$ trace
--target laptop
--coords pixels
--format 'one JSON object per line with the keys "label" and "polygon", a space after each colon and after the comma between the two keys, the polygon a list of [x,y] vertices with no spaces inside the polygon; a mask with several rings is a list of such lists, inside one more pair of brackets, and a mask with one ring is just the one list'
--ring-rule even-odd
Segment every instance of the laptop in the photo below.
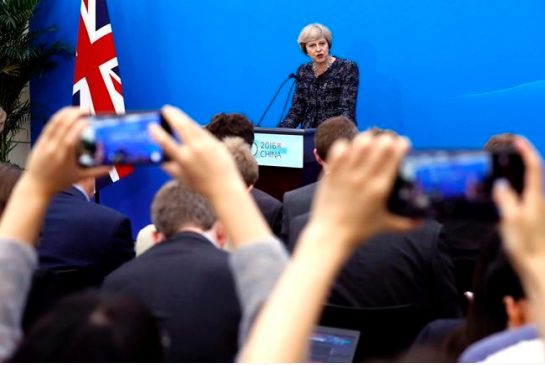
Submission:
{"label": "laptop", "polygon": [[340,328],[321,326],[317,326],[310,338],[310,362],[329,363],[349,363],[353,362],[360,335],[359,331]]}

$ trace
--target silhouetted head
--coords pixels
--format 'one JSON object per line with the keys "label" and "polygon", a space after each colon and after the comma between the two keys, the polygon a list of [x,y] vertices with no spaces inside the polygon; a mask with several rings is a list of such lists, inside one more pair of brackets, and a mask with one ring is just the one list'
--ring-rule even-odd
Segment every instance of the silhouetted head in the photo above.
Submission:
{"label": "silhouetted head", "polygon": [[14,187],[24,171],[19,167],[15,165],[8,163],[0,163],[0,216],[1,216],[6,206],[9,197]]}
{"label": "silhouetted head", "polygon": [[119,296],[108,296],[92,290],[64,298],[40,319],[30,331],[9,361],[34,363],[43,362],[158,362],[164,361],[162,340],[159,327],[157,323],[145,306],[130,298]]}
{"label": "silhouetted head", "polygon": [[218,139],[222,140],[226,137],[239,137],[245,140],[248,145],[252,146],[254,141],[254,127],[250,120],[242,114],[234,113],[220,113],[213,116],[211,121],[205,128]]}

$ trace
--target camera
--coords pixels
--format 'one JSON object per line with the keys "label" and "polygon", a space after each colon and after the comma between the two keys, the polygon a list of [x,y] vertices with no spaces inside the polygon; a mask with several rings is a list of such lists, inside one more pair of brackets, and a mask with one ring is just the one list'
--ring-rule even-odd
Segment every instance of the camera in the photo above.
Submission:
{"label": "camera", "polygon": [[480,150],[439,150],[417,151],[410,153],[402,162],[390,196],[388,202],[388,207],[391,212],[408,217],[427,217],[442,220],[446,218],[459,218],[494,221],[498,219],[498,214],[492,199],[492,190],[495,181],[500,178],[506,179],[519,194],[522,190],[524,183],[524,166],[521,156],[512,149],[507,149],[500,151],[491,152]]}
{"label": "camera", "polygon": [[143,112],[130,112],[122,115],[106,114],[90,116],[88,125],[81,134],[80,143],[77,149],[77,160],[80,165],[86,167],[117,164],[124,165],[139,165],[158,164],[164,161],[166,157],[158,144],[150,138],[148,129],[151,124],[161,125],[168,133],[172,134],[170,127],[164,120],[159,111],[147,111]]}

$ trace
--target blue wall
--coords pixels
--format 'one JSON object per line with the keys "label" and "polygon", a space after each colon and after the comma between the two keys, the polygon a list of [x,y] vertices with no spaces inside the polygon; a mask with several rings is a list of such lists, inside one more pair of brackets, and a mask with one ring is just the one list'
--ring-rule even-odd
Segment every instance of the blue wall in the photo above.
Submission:
{"label": "blue wall", "polygon": [[[301,2],[282,0],[270,1],[171,0],[151,1],[110,0],[108,4],[116,43],[127,109],[151,109],[170,103],[181,107],[203,124],[216,112],[243,112],[256,122],[281,81],[307,59],[298,50],[296,38],[303,25],[317,20],[332,28],[334,38],[333,54],[356,61],[360,68],[360,91],[357,116],[360,129],[373,125],[394,129],[409,136],[416,147],[479,147],[493,133],[511,131],[527,135],[545,152],[545,137],[542,132],[545,109],[545,3],[541,0],[521,0],[515,4],[510,0],[351,0]],[[136,229],[149,222],[149,204],[154,192],[167,177],[155,168],[145,168],[123,181],[105,189],[102,194],[103,202],[131,215]],[[59,67],[33,83],[31,88],[33,104],[45,106],[45,114],[71,102],[73,60],[61,60]],[[54,23],[58,29],[55,37],[75,46],[80,0],[44,0],[33,22],[35,28]],[[264,126],[274,126],[278,121],[287,91],[287,86],[267,116]],[[34,136],[39,129],[43,118],[33,119]]]}

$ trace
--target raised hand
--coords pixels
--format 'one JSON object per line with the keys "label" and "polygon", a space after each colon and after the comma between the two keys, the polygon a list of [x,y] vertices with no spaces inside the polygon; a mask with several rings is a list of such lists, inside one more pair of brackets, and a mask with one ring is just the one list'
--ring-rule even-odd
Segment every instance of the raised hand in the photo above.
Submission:
{"label": "raised hand", "polygon": [[27,172],[25,178],[31,180],[35,186],[49,196],[67,188],[73,183],[87,177],[94,177],[106,174],[110,169],[107,167],[83,168],[78,165],[76,159],[76,149],[82,131],[85,127],[85,111],[72,107],[62,109],[54,114],[43,130],[30,155],[27,164]]}
{"label": "raised hand", "polygon": [[542,161],[539,154],[527,140],[518,136],[515,142],[515,147],[522,157],[525,165],[524,188],[520,197],[504,180],[497,183],[494,190],[494,198],[499,208],[501,217],[500,228],[505,248],[517,267],[522,273],[539,272],[545,268],[545,200],[543,194],[543,177]]}
{"label": "raised hand", "polygon": [[76,147],[79,141],[80,134],[85,126],[84,113],[76,108],[64,108],[55,114],[44,128],[29,157],[27,165],[27,169],[14,189],[4,212],[0,225],[0,237],[12,239],[22,243],[31,244],[35,242],[47,207],[51,198],[58,192],[69,187],[73,183],[87,177],[95,177],[108,172],[109,167],[100,167],[89,169],[83,169],[76,164]]}
{"label": "raised hand", "polygon": [[262,239],[271,237],[272,233],[247,190],[233,159],[227,148],[207,131],[202,128],[188,116],[180,110],[172,107],[166,107],[161,111],[164,117],[178,137],[181,142],[177,141],[169,135],[160,126],[152,126],[150,131],[152,136],[172,160],[163,166],[168,173],[207,197],[214,207],[220,219],[226,228],[234,248]]}
{"label": "raised hand", "polygon": [[167,106],[162,109],[162,114],[182,143],[178,142],[158,126],[151,126],[152,137],[156,140],[166,153],[173,161],[165,164],[164,167],[167,172],[210,198],[218,194],[222,194],[226,183],[243,185],[241,177],[227,148],[207,131],[202,128],[182,111],[173,107]]}
{"label": "raised hand", "polygon": [[332,146],[328,161],[331,172],[323,177],[316,194],[311,215],[311,222],[317,222],[321,226],[327,226],[339,235],[346,235],[346,240],[352,242],[359,242],[363,238],[388,230],[404,230],[412,228],[416,225],[416,221],[394,215],[387,210],[386,203],[394,181],[400,163],[410,146],[409,141],[405,138],[389,134],[374,136],[372,132],[366,132],[357,136],[350,144],[345,141],[339,141]]}

